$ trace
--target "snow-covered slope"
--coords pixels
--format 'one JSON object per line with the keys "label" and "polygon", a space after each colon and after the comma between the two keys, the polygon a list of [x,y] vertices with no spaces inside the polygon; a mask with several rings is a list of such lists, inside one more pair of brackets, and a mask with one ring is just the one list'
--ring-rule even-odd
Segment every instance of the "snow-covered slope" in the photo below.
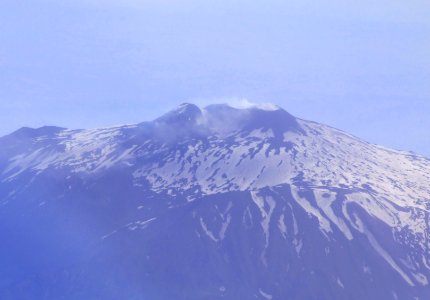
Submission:
{"label": "snow-covered slope", "polygon": [[[0,272],[0,295],[13,300],[18,287],[42,282],[32,293],[46,293],[46,299],[76,299],[80,294],[89,299],[118,299],[116,295],[123,295],[129,299],[430,299],[430,251],[429,247],[430,203],[430,161],[423,157],[370,144],[348,134],[324,125],[295,118],[281,108],[269,104],[241,109],[223,105],[212,105],[203,109],[191,104],[184,104],[152,122],[110,128],[86,130],[69,130],[55,127],[25,128],[0,139],[0,220],[9,231],[3,231],[7,243],[15,232],[20,238],[15,248],[2,250],[4,265],[17,270]],[[27,257],[34,243],[58,258],[43,257],[44,265],[35,267],[33,259]],[[24,276],[11,262],[18,261],[17,249],[28,261],[21,269],[32,271]],[[84,283],[96,279],[93,285]]]}

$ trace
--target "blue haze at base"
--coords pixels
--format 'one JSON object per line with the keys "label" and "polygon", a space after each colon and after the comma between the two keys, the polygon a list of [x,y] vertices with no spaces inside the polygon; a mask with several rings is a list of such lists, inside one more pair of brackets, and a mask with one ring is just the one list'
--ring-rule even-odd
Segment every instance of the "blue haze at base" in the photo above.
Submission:
{"label": "blue haze at base", "polygon": [[224,102],[223,97],[242,97],[257,102],[272,102],[284,107],[296,116],[321,122],[352,133],[371,142],[430,156],[430,140],[428,136],[430,104],[430,80],[429,3],[425,1],[320,1],[316,4],[303,1],[283,1],[271,0],[267,2],[220,1],[216,3],[186,0],[177,5],[164,1],[108,1],[88,0],[66,1],[39,0],[23,1],[3,0],[0,16],[0,136],[24,126],[36,127],[54,125],[71,128],[86,128],[112,125],[125,122],[134,123],[152,119],[181,102],[190,101],[203,104]]}

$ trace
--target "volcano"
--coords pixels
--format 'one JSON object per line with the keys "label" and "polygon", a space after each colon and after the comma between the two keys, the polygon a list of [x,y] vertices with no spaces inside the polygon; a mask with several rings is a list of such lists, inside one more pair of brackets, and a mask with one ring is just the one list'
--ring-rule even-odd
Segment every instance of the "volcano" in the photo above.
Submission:
{"label": "volcano", "polygon": [[49,126],[36,129],[22,128],[0,140],[0,299],[134,299],[139,300],[288,299],[370,299],[430,299],[430,160],[421,156],[368,143],[342,131],[317,123],[296,118],[276,105],[257,105],[241,109],[222,104],[200,107],[186,103],[153,121],[109,128],[74,130]]}

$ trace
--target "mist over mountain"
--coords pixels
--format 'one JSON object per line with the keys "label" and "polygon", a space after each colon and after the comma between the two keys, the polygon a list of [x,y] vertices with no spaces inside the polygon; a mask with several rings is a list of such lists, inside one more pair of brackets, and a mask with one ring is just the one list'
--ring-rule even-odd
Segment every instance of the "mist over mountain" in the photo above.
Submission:
{"label": "mist over mountain", "polygon": [[430,293],[430,160],[424,157],[371,144],[344,132],[321,124],[296,118],[280,107],[267,104],[241,108],[220,104],[200,108],[192,104],[186,103],[150,122],[107,128],[72,130],[58,127],[22,128],[0,140],[0,299],[284,299],[430,299]]}

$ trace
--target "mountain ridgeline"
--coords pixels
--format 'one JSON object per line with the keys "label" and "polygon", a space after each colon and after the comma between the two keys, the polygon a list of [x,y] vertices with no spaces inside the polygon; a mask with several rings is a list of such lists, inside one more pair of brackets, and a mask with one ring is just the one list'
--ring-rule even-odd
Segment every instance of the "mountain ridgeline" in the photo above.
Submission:
{"label": "mountain ridgeline", "polygon": [[342,131],[317,123],[298,119],[279,107],[266,104],[240,109],[221,104],[200,108],[192,104],[182,104],[176,109],[150,122],[101,129],[73,130],[58,127],[24,128],[0,139],[0,299],[103,299],[158,300],[269,299],[275,300],[394,299],[430,299],[430,160],[420,156],[367,143]]}

